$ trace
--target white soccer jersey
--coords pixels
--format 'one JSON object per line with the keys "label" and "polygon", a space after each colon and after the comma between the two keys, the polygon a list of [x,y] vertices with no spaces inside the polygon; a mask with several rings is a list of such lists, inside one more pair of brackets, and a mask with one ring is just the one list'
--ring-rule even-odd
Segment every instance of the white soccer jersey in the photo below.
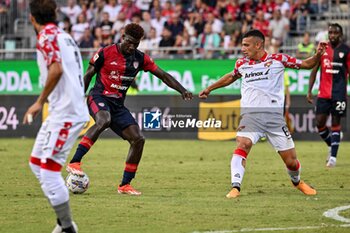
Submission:
{"label": "white soccer jersey", "polygon": [[83,68],[82,59],[79,50],[71,36],[66,33],[53,24],[47,24],[44,29],[39,32],[37,46],[37,58],[40,71],[40,81],[44,86],[46,82],[48,73],[48,68],[52,63],[57,62],[61,64],[63,69],[62,75],[57,85],[48,97],[49,105],[49,113],[48,120],[55,122],[81,122],[89,120],[88,110],[85,101],[84,93]]}
{"label": "white soccer jersey", "polygon": [[270,55],[266,53],[259,61],[251,60],[247,58],[241,58],[237,60],[234,71],[233,70],[232,75],[240,75],[242,79],[241,88],[241,114],[248,112],[274,112],[283,113],[284,99],[284,68],[290,68],[299,69],[302,61],[285,54],[274,54]]}

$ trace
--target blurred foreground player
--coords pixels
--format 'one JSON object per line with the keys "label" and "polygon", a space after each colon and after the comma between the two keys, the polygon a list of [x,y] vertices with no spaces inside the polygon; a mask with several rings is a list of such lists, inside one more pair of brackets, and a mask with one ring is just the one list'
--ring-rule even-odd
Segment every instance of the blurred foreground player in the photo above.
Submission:
{"label": "blurred foreground player", "polygon": [[95,119],[95,124],[90,128],[82,139],[78,147],[74,156],[67,167],[68,172],[80,175],[84,174],[81,168],[81,160],[105,129],[109,128],[124,139],[129,142],[130,148],[126,160],[123,178],[118,188],[118,193],[133,195],[141,195],[141,193],[133,188],[130,184],[131,180],[134,178],[142,155],[145,139],[137,123],[129,111],[124,105],[126,93],[138,72],[142,70],[149,71],[164,82],[165,84],[179,92],[184,100],[188,100],[192,99],[192,93],[188,92],[175,78],[158,67],[150,57],[137,49],[141,39],[144,35],[144,31],[142,27],[137,24],[132,23],[125,26],[125,32],[122,38],[122,42],[117,44],[113,44],[99,50],[90,61],[90,64],[84,77],[85,87],[85,92],[93,76],[97,73],[96,82],[89,94],[88,100],[88,104],[91,116]]}
{"label": "blurred foreground player", "polygon": [[307,59],[302,61],[285,54],[268,54],[264,49],[265,37],[259,30],[252,30],[244,34],[242,44],[242,51],[245,57],[237,60],[233,72],[226,74],[219,80],[204,90],[200,92],[199,97],[205,100],[214,89],[229,85],[238,79],[242,77],[241,94],[241,120],[238,129],[236,141],[237,141],[237,147],[232,157],[231,164],[231,172],[232,190],[225,196],[228,198],[237,198],[240,194],[241,186],[245,170],[246,159],[252,147],[261,137],[265,135],[272,146],[277,150],[285,164],[289,175],[294,186],[306,195],[315,195],[317,191],[299,179],[300,175],[301,165],[297,158],[293,140],[290,133],[287,128],[283,114],[284,100],[284,72],[285,68],[304,69],[309,69],[314,67],[319,60],[325,49],[326,44],[320,44],[315,55]]}
{"label": "blurred foreground player", "polygon": [[66,161],[68,155],[85,123],[89,120],[88,111],[84,98],[84,89],[82,63],[81,55],[77,46],[71,36],[60,29],[55,25],[56,17],[56,4],[54,0],[32,0],[30,3],[31,21],[37,34],[37,58],[42,80],[44,84],[44,88],[37,100],[33,105],[29,107],[24,117],[23,124],[31,123],[34,117],[41,111],[43,105],[47,100],[49,103],[49,115],[43,123],[37,135],[32,151],[30,159],[30,165],[31,169],[37,178],[45,195],[48,199],[57,216],[57,225],[53,232],[57,233],[60,232],[73,233],[77,232],[77,226],[72,222],[71,212],[69,204],[69,193],[61,174],[61,170]]}

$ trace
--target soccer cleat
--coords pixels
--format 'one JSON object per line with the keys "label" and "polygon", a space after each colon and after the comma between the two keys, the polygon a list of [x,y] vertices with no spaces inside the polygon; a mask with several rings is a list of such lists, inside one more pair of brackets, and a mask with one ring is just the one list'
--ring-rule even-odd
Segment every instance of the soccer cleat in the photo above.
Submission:
{"label": "soccer cleat", "polygon": [[84,173],[82,169],[81,168],[81,163],[79,162],[74,162],[76,163],[71,163],[67,165],[66,170],[69,173],[81,176],[84,176]]}
{"label": "soccer cleat", "polygon": [[[53,233],[63,233],[67,231],[63,229],[62,228],[61,226],[58,222],[52,232]],[[70,229],[71,231],[73,230],[73,232],[78,233],[78,228],[75,222],[73,221],[72,223],[73,229]]]}
{"label": "soccer cleat", "polygon": [[306,195],[315,195],[317,194],[316,190],[307,184],[303,181],[300,181],[298,185],[294,185],[294,186]]}
{"label": "soccer cleat", "polygon": [[328,161],[326,165],[328,168],[331,168],[336,166],[336,157],[333,157],[331,156]]}
{"label": "soccer cleat", "polygon": [[133,188],[130,184],[128,184],[121,186],[119,184],[118,189],[118,193],[121,194],[125,194],[138,196],[141,195],[141,192],[138,191]]}
{"label": "soccer cleat", "polygon": [[228,198],[236,198],[240,195],[240,191],[236,188],[232,188],[232,190],[225,196]]}

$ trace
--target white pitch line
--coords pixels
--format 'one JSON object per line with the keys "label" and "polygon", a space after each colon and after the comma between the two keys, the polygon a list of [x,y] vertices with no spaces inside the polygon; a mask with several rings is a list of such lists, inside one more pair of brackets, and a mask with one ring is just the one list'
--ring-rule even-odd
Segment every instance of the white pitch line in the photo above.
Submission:
{"label": "white pitch line", "polygon": [[[346,224],[336,225],[332,224],[328,225],[324,224],[320,226],[312,226],[296,227],[276,228],[245,228],[237,230],[232,230],[212,231],[195,231],[191,233],[229,233],[250,232],[254,232],[273,231],[279,231],[298,230],[302,230],[317,229],[329,227],[342,227],[347,228],[345,227],[350,227],[350,224]],[[339,212],[348,209],[350,209],[350,205],[346,206],[342,206],[327,210],[327,211],[323,213],[323,216],[334,219],[335,220],[347,223],[350,223],[350,219],[343,217],[339,215]]]}
{"label": "white pitch line", "polygon": [[345,228],[350,227],[350,224],[335,225],[331,224],[332,225],[313,226],[295,227],[276,228],[245,228],[237,230],[231,230],[213,231],[195,231],[191,233],[230,233],[249,232],[254,232],[273,231],[279,231],[298,230],[304,230],[317,229],[329,227],[343,227]]}
{"label": "white pitch line", "polygon": [[339,215],[339,212],[348,209],[350,209],[350,205],[346,206],[342,206],[338,207],[328,210],[327,211],[323,213],[323,216],[334,219],[335,220],[347,223],[350,223],[350,219],[343,217]]}

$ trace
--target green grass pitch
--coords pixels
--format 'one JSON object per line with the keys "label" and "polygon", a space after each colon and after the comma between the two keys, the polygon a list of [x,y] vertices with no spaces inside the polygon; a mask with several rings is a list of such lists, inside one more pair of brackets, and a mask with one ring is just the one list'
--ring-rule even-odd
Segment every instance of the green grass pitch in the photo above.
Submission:
{"label": "green grass pitch", "polygon": [[[241,195],[238,199],[229,200],[224,197],[230,189],[230,163],[231,155],[236,143],[231,141],[217,142],[190,140],[147,140],[143,156],[136,178],[132,183],[134,187],[143,192],[142,196],[137,197],[117,194],[116,187],[121,179],[128,146],[126,141],[111,139],[100,139],[85,157],[83,167],[90,178],[90,188],[84,195],[71,195],[71,205],[74,219],[80,228],[80,233],[100,232],[143,233],[179,233],[185,233],[209,231],[219,232],[224,230],[237,232],[244,228],[265,228],[282,228],[279,232],[350,232],[350,228],[338,227],[343,223],[321,216],[326,210],[340,206],[350,205],[350,142],[342,142],[340,146],[337,167],[333,169],[326,169],[325,164],[327,149],[323,142],[296,142],[297,153],[302,165],[302,178],[317,189],[319,195],[312,197],[306,196],[291,186],[289,179],[282,161],[277,154],[268,143],[257,143],[249,155]],[[55,224],[55,216],[28,165],[28,159],[34,139],[0,139],[0,197],[0,233],[44,233],[51,232]],[[341,211],[342,216],[350,218],[350,210]],[[305,229],[283,230],[291,227],[304,227]],[[324,227],[317,229],[306,229],[310,226]],[[75,150],[75,145],[69,158]]]}

